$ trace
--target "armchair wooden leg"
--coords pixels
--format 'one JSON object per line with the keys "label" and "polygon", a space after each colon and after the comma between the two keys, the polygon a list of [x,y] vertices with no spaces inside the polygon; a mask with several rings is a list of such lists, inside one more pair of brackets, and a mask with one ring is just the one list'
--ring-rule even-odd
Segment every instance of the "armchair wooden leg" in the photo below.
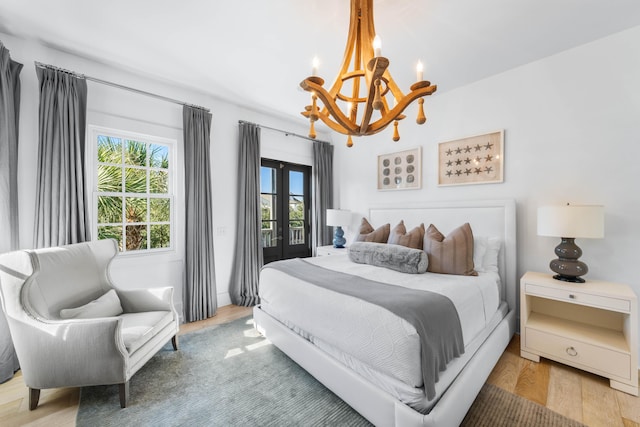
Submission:
{"label": "armchair wooden leg", "polygon": [[121,408],[125,408],[127,407],[127,403],[129,396],[129,381],[127,381],[127,382],[119,384],[119,392],[120,402]]}
{"label": "armchair wooden leg", "polygon": [[29,388],[29,408],[30,410],[34,410],[37,408],[39,400],[40,394],[40,389]]}
{"label": "armchair wooden leg", "polygon": [[178,344],[178,336],[177,334],[173,336],[172,340],[172,344],[174,351],[177,351],[179,347]]}

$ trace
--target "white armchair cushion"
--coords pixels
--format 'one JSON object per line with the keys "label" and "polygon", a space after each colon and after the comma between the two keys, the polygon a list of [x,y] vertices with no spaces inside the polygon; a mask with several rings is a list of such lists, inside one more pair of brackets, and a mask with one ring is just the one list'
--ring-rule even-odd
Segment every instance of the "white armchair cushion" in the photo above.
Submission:
{"label": "white armchair cushion", "polygon": [[112,289],[97,299],[79,307],[66,309],[62,309],[60,312],[60,317],[64,319],[79,318],[90,318],[111,317],[120,315],[123,311],[119,298],[115,290]]}
{"label": "white armchair cushion", "polygon": [[132,354],[146,343],[170,323],[175,321],[171,311],[150,311],[152,312],[130,313],[125,313],[119,316],[122,320],[122,336],[125,346],[130,354]]}

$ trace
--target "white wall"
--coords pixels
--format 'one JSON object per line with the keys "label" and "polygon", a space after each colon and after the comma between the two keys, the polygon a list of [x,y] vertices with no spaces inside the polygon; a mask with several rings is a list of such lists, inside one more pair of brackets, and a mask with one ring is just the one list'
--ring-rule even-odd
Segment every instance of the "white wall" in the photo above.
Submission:
{"label": "white wall", "polygon": [[[441,200],[490,199],[514,198],[517,202],[518,276],[530,270],[546,272],[559,239],[536,236],[536,211],[538,206],[550,204],[602,204],[605,208],[605,239],[577,239],[584,253],[582,259],[590,268],[587,278],[628,283],[640,295],[637,267],[640,237],[640,169],[637,165],[640,151],[640,26],[451,91],[442,90],[424,101],[428,122],[422,126],[415,125],[415,106],[400,125],[401,141],[393,144],[389,128],[381,135],[354,141],[356,145],[349,149],[342,143],[343,138],[336,138],[336,188],[340,207],[366,215],[370,206],[396,203]],[[505,183],[446,187],[437,187],[437,148],[439,142],[505,129]],[[423,181],[421,190],[382,192],[376,191],[376,169],[377,155],[419,146],[423,146]],[[355,218],[350,231],[354,232],[360,218]]]}
{"label": "white wall", "polygon": [[[234,253],[237,219],[236,200],[238,120],[244,120],[303,135],[307,132],[303,121],[291,121],[241,107],[206,94],[178,87],[82,58],[47,47],[35,41],[21,39],[0,33],[0,39],[10,51],[12,59],[22,63],[19,150],[19,182],[20,248],[33,247],[33,230],[35,202],[36,173],[35,164],[38,147],[38,84],[33,62],[38,61],[123,85],[209,108],[213,114],[211,134],[214,226],[216,233],[214,244],[218,300],[219,306],[231,303],[228,292]],[[181,312],[184,265],[184,197],[181,191],[184,187],[182,119],[182,106],[172,103],[89,81],[88,86],[88,111],[87,124],[103,126],[151,135],[176,139],[179,147],[177,163],[179,179],[177,199],[177,251],[168,254],[122,257],[115,263],[112,273],[117,284],[126,287],[174,286],[176,303]],[[311,142],[265,129],[262,132],[262,147],[272,158],[306,164],[311,163]]]}

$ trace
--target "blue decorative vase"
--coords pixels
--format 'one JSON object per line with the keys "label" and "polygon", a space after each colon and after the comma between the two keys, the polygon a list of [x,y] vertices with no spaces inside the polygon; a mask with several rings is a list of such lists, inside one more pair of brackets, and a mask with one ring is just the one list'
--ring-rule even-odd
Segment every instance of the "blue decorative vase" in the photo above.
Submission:
{"label": "blue decorative vase", "polygon": [[344,248],[345,246],[346,240],[344,237],[344,232],[341,226],[336,226],[335,228],[334,235],[333,244],[335,248]]}

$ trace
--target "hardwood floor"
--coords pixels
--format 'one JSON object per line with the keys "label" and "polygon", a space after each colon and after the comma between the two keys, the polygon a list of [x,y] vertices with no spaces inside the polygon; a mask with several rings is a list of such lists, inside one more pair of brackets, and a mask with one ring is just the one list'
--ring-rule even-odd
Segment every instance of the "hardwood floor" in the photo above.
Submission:
{"label": "hardwood floor", "polygon": [[515,335],[491,374],[487,382],[500,387],[505,390],[535,402],[567,417],[581,422],[589,426],[618,427],[640,427],[640,398],[610,388],[608,379],[542,358],[539,364],[520,357],[520,344],[519,335]]}
{"label": "hardwood floor", "polygon": [[[640,398],[611,389],[606,379],[544,359],[537,363],[519,357],[519,336],[516,335],[511,342],[487,381],[505,390],[543,405],[565,416],[594,427],[605,426],[640,427]],[[34,411],[28,410],[28,390],[25,386],[20,371],[9,381],[0,385],[0,426],[74,426],[79,403],[79,388],[42,390],[39,407]],[[251,314],[251,308],[231,306],[219,307],[217,315],[207,320],[182,325],[180,330],[182,334],[217,324],[225,323]]]}

